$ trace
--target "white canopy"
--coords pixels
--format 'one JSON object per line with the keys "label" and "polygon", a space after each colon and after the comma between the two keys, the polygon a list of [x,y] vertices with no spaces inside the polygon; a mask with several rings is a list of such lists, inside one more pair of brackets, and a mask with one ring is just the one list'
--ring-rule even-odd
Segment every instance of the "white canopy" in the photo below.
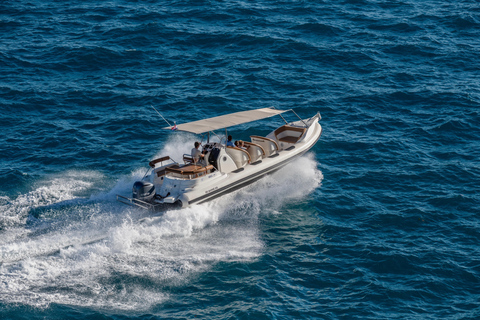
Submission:
{"label": "white canopy", "polygon": [[[278,110],[271,108],[260,108],[262,109],[251,110],[233,113],[202,120],[195,121],[177,125],[177,130],[191,132],[191,133],[200,134],[206,132],[222,129],[241,124],[262,119],[283,113],[290,110]],[[163,129],[172,129],[172,127],[166,127]]]}

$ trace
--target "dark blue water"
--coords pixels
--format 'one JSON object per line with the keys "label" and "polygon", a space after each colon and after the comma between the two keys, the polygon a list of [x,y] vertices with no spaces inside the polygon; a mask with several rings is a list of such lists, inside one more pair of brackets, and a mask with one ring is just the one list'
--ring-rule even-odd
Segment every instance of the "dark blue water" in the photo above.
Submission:
{"label": "dark blue water", "polygon": [[[32,1],[1,1],[0,6],[0,272],[0,319],[476,319],[480,318],[480,128],[480,4],[476,1],[385,1],[363,0],[331,1]],[[185,122],[232,112],[264,107],[293,108],[304,118],[321,111],[324,134],[311,152],[274,175],[216,201],[137,222],[143,213],[115,202],[116,193],[128,195],[133,182],[144,175],[148,161],[162,155],[180,156],[192,148],[193,135],[161,130],[164,124],[150,106],[154,106],[170,121]],[[232,128],[234,136],[245,139],[251,134],[266,134],[283,121],[272,119]]]}

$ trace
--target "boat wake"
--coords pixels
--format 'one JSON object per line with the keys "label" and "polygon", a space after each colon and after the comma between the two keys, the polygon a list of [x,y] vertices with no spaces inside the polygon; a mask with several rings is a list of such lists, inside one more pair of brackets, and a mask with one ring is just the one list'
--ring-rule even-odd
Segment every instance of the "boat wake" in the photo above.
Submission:
{"label": "boat wake", "polygon": [[100,188],[108,178],[97,172],[70,172],[41,183],[32,191],[16,198],[2,197],[0,201],[0,300],[9,303],[17,303],[43,308],[53,303],[91,307],[99,309],[146,310],[169,299],[171,294],[168,289],[190,283],[198,274],[210,270],[217,262],[253,261],[262,255],[263,244],[259,229],[259,218],[266,214],[281,212],[281,206],[294,201],[306,201],[306,196],[319,186],[323,177],[311,153],[293,162],[277,172],[245,188],[208,203],[163,213],[157,216],[148,215],[143,211],[116,203],[112,194],[129,190],[132,183],[141,175],[143,170],[139,170],[124,178],[106,192]]}

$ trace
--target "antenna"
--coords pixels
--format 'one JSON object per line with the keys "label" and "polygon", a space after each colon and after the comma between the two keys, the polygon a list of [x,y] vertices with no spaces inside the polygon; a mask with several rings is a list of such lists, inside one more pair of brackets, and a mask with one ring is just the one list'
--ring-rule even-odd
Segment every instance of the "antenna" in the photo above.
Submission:
{"label": "antenna", "polygon": [[151,106],[162,118],[170,127],[172,125],[163,117],[164,116],[160,114],[157,109],[152,106]]}

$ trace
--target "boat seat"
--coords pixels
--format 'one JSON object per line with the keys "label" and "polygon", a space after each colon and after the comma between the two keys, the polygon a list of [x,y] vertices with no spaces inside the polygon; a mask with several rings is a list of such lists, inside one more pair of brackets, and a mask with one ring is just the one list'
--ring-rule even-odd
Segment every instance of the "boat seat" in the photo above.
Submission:
{"label": "boat seat", "polygon": [[166,167],[160,170],[156,171],[157,178],[158,177],[160,177],[166,175],[166,170],[167,172],[166,168],[178,168],[180,167],[176,164],[172,164],[172,165]]}
{"label": "boat seat", "polygon": [[292,144],[296,143],[299,139],[298,137],[287,136],[285,137],[277,139],[279,140],[279,141],[288,143]]}
{"label": "boat seat", "polygon": [[265,157],[265,152],[264,148],[260,145],[255,143],[249,142],[244,141],[245,146],[247,147],[247,151],[250,155],[251,161],[252,163],[256,161]]}
{"label": "boat seat", "polygon": [[268,157],[278,152],[279,148],[279,147],[276,141],[272,139],[264,137],[252,135],[253,136],[250,136],[252,143],[259,145],[263,148],[264,156],[264,157]]}
{"label": "boat seat", "polygon": [[178,174],[184,176],[188,176],[191,178],[196,178],[211,172],[214,168],[214,166],[212,165],[202,166],[193,164],[190,164],[179,167],[168,167],[165,169],[168,174],[168,172]]}
{"label": "boat seat", "polygon": [[249,153],[244,149],[236,147],[233,147],[227,146],[227,153],[232,159],[235,163],[238,169],[245,166],[251,162],[251,158]]}
{"label": "boat seat", "polygon": [[307,129],[305,128],[297,127],[286,125],[283,126],[275,130],[274,132],[276,139],[280,142],[284,142],[290,144],[294,144],[298,142],[304,135]]}
{"label": "boat seat", "polygon": [[192,156],[187,154],[184,154],[183,156],[183,160],[185,164],[193,164],[194,162],[194,160]]}

